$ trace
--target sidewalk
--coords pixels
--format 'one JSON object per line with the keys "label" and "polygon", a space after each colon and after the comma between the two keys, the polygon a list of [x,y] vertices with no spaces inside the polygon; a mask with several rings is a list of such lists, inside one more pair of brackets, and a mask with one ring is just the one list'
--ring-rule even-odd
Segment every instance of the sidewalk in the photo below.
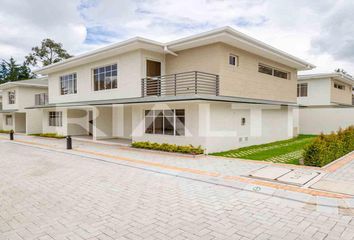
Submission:
{"label": "sidewalk", "polygon": [[[258,170],[271,166],[277,166],[277,164],[266,163],[262,162],[206,156],[195,157],[186,155],[186,156],[143,150],[129,148],[102,144],[77,141],[73,141],[73,150],[69,151],[65,149],[66,144],[64,139],[51,139],[21,135],[16,135],[13,143],[29,145],[53,151],[58,151],[108,162],[176,176],[225,186],[252,192],[289,199],[299,202],[326,208],[326,211],[338,211],[338,208],[345,209],[354,209],[354,197],[349,195],[332,192],[325,189],[316,190],[305,187],[294,186],[256,179],[249,178],[248,175]],[[336,180],[339,176],[346,181],[352,179],[354,175],[351,169],[353,161],[349,162],[334,172],[323,176],[321,179],[331,179]],[[322,169],[303,167],[308,171],[318,171]],[[0,134],[0,139],[8,139],[7,135]],[[291,165],[285,166],[281,164],[281,168],[294,168]],[[343,176],[335,172],[342,171],[347,173]],[[295,166],[295,168],[303,168],[300,166]]]}

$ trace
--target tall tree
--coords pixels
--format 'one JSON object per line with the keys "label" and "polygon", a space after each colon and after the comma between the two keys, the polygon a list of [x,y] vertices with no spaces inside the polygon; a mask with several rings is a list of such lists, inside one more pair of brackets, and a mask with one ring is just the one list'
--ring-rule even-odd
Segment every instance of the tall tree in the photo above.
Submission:
{"label": "tall tree", "polygon": [[31,73],[31,70],[25,62],[21,65],[16,63],[16,61],[12,56],[8,61],[4,60],[1,60],[0,65],[0,83],[4,83],[10,81],[15,81],[27,79],[35,77],[36,76]]}
{"label": "tall tree", "polygon": [[32,51],[29,55],[25,57],[27,65],[28,64],[34,66],[46,66],[63,60],[72,57],[63,47],[61,43],[58,43],[50,39],[43,39],[40,46],[32,47]]}

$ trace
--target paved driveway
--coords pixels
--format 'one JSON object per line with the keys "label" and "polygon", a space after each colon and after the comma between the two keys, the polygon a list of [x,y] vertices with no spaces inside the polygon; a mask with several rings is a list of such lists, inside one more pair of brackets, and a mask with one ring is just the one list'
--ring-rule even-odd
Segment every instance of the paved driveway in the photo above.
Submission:
{"label": "paved driveway", "polygon": [[150,239],[298,239],[354,239],[354,217],[349,213],[330,214],[316,211],[316,207],[283,199],[238,190],[193,180],[181,178],[82,157],[0,141],[0,239]]}

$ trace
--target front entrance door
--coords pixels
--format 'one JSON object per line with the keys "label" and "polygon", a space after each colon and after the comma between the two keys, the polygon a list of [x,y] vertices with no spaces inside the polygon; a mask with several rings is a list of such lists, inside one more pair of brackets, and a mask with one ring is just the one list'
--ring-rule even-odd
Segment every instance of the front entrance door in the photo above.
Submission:
{"label": "front entrance door", "polygon": [[161,79],[158,77],[161,76],[161,62],[154,61],[150,60],[147,60],[146,63],[146,73],[147,77],[146,86],[146,94],[147,96],[160,95],[161,93]]}

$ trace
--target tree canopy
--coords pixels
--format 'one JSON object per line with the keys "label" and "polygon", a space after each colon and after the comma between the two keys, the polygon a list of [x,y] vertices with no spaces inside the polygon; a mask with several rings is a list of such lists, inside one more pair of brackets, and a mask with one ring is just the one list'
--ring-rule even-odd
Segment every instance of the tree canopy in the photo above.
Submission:
{"label": "tree canopy", "polygon": [[0,63],[0,83],[4,83],[10,81],[15,81],[33,78],[35,75],[31,73],[31,70],[25,62],[22,65],[15,62],[17,61],[12,57],[8,60],[6,60],[2,59]]}
{"label": "tree canopy", "polygon": [[25,62],[30,65],[33,66],[47,66],[51,64],[56,63],[68,58],[72,57],[63,47],[61,43],[58,43],[53,40],[49,39],[43,39],[40,46],[33,47],[31,53],[25,57]]}

